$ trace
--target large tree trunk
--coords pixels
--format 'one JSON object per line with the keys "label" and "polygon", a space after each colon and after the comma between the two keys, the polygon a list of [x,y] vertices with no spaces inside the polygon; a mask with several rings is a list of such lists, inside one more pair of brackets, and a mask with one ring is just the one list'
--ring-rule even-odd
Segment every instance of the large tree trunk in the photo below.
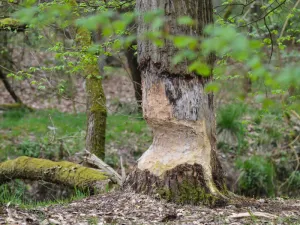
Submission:
{"label": "large tree trunk", "polygon": [[[196,204],[203,203],[211,205],[223,204],[227,201],[226,190],[222,170],[216,154],[216,136],[214,106],[212,94],[205,93],[204,89],[205,85],[211,78],[205,78],[187,72],[187,62],[175,66],[171,66],[171,60],[178,50],[169,41],[165,40],[165,46],[158,48],[149,41],[138,41],[138,59],[142,74],[143,106],[144,117],[153,131],[154,139],[152,144],[139,160],[137,167],[127,178],[125,185],[130,187],[136,191],[153,195],[159,195],[168,200],[180,203],[187,203]],[[166,24],[172,35],[202,35],[203,29],[205,25],[212,22],[213,18],[211,0],[196,1],[192,0],[137,0],[137,10],[142,14],[147,11],[155,10],[161,8],[165,10]],[[197,21],[196,26],[192,27],[176,25],[176,18],[185,15],[189,16]],[[143,22],[142,15],[139,19],[138,35],[151,30],[150,25]]]}

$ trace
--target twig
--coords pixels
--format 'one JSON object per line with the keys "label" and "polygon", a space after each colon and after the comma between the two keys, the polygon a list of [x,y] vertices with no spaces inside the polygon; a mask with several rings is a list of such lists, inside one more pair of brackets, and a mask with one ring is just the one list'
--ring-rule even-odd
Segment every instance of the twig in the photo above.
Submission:
{"label": "twig", "polygon": [[112,180],[121,186],[122,184],[122,178],[113,168],[108,165],[103,161],[95,155],[86,150],[85,149],[85,153],[88,155],[83,157],[83,159],[88,163],[93,165],[97,167],[101,170],[109,175],[111,180]]}
{"label": "twig", "polygon": [[294,9],[297,8],[297,7],[300,2],[300,0],[298,0],[295,4],[293,8],[292,8],[290,13],[288,15],[286,19],[280,34],[279,39],[282,37],[286,28],[290,17],[289,16]]}
{"label": "twig", "polygon": [[291,113],[295,116],[300,120],[300,118],[299,114],[295,113],[297,112],[293,110],[291,110]]}
{"label": "twig", "polygon": [[267,12],[262,16],[256,20],[255,20],[243,25],[238,26],[240,27],[245,27],[251,24],[259,21],[265,18],[271,13],[275,11],[277,9],[284,4],[285,4],[286,0],[283,1],[283,2],[279,4],[274,8]]}
{"label": "twig", "polygon": [[264,17],[264,23],[266,28],[267,28],[271,42],[271,51],[269,59],[269,63],[270,63],[272,58],[274,46],[272,35],[272,34],[268,26],[266,21],[266,17]]}
{"label": "twig", "polygon": [[123,159],[121,155],[120,157],[120,161],[121,169],[122,183],[122,185],[125,181],[126,177],[125,167],[123,165]]}
{"label": "twig", "polygon": [[227,217],[230,218],[236,218],[251,217],[255,216],[256,217],[263,217],[271,219],[275,219],[278,217],[275,215],[263,212],[254,212],[248,213],[250,212],[246,212],[244,213],[234,213],[231,215]]}

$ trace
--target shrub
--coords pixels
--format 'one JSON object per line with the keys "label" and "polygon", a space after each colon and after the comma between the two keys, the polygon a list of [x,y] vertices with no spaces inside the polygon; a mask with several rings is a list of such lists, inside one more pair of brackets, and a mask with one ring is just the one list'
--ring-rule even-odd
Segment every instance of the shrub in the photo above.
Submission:
{"label": "shrub", "polygon": [[235,104],[231,104],[223,107],[218,110],[217,117],[217,131],[220,143],[221,142],[223,142],[230,145],[231,146],[238,145],[239,150],[243,144],[243,141],[245,134],[246,129],[244,124],[242,123],[241,118],[245,112],[247,108],[243,105]]}
{"label": "shrub", "polygon": [[249,196],[266,196],[271,197],[275,196],[276,191],[274,183],[275,175],[275,170],[274,165],[271,160],[265,158],[261,156],[252,156],[251,158],[243,162],[239,161],[237,163],[238,168],[242,171],[238,181],[238,188],[241,194]]}

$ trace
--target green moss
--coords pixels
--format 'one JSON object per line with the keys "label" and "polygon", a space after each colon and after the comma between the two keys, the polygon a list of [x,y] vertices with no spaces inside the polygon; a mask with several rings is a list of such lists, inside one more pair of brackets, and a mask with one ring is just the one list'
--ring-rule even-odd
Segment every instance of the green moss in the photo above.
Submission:
{"label": "green moss", "polygon": [[0,28],[5,28],[10,26],[14,27],[20,25],[20,22],[18,20],[10,18],[4,18],[6,19],[1,19],[0,22]]}
{"label": "green moss", "polygon": [[[101,74],[98,65],[98,58],[94,54],[90,53],[85,53],[82,58],[82,62],[84,69],[84,75],[87,79],[86,84],[88,107],[87,113],[88,117],[86,147],[90,152],[103,159],[105,158],[105,142],[106,120],[107,115],[106,106],[106,101],[104,91],[102,87],[102,81],[99,77]],[[86,52],[86,50],[92,45],[91,35],[88,29],[81,27],[77,29],[76,37],[76,41],[81,49]],[[73,6],[78,3],[73,1],[69,1]]]}
{"label": "green moss", "polygon": [[102,87],[102,83],[101,79],[93,77],[87,79],[86,84],[88,92],[88,94],[90,98],[90,112],[104,112],[106,116],[106,107],[105,102],[106,104],[104,92]]}
{"label": "green moss", "polygon": [[49,160],[33,158],[23,156],[13,160],[9,160],[0,164],[0,184],[5,182],[11,179],[27,179],[42,180],[54,183],[62,184],[83,189],[88,189],[92,187],[94,183],[104,180],[106,180],[109,178],[103,173],[93,169],[84,167],[70,162],[65,161],[59,162],[54,162]]}
{"label": "green moss", "polygon": [[[171,201],[176,203],[179,204],[190,204],[197,205],[202,204],[210,206],[222,205],[226,204],[225,203],[224,199],[220,196],[211,194],[206,187],[196,187],[188,181],[183,181],[178,188],[178,189],[177,193],[173,193],[171,192],[173,191],[168,188],[162,188],[157,191],[157,192],[162,199],[166,199],[167,201]],[[223,192],[226,193],[226,191]]]}
{"label": "green moss", "polygon": [[107,115],[106,108],[106,103],[101,81],[100,79],[93,77],[87,79],[86,84],[88,92],[88,107],[89,105],[88,114],[88,118],[87,141],[86,146],[89,151],[99,157],[103,159],[105,158],[105,142],[106,120]]}

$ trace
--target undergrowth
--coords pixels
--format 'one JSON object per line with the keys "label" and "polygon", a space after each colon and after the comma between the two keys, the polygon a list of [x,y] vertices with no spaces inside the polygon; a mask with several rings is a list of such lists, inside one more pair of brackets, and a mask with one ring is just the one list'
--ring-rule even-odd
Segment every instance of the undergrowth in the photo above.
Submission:
{"label": "undergrowth", "polygon": [[[237,191],[241,194],[253,197],[266,196],[270,197],[279,196],[299,196],[300,176],[299,170],[295,170],[296,166],[295,155],[289,145],[298,135],[297,131],[293,130],[291,121],[286,122],[286,116],[278,111],[257,110],[239,103],[225,105],[217,110],[218,149],[228,156],[226,160],[230,159],[240,172],[237,182]],[[12,110],[0,114],[0,161],[24,155],[32,157],[39,157],[54,160],[67,159],[75,153],[84,149],[86,114],[72,114],[64,113],[53,110],[43,110],[31,112],[24,110]],[[108,114],[106,136],[106,162],[117,169],[120,169],[120,155],[133,162],[150,146],[152,138],[151,133],[141,115],[137,113],[131,114]],[[44,201],[29,202],[22,197],[22,188],[15,192],[8,192],[2,184],[0,188],[0,202],[7,204],[8,202],[29,205],[48,204],[64,202],[65,200],[57,198],[51,200],[46,203],[40,203]]]}
{"label": "undergrowth", "polygon": [[[85,145],[86,114],[71,114],[55,111],[57,110],[39,110],[32,112],[24,110],[11,110],[0,114],[0,162],[12,158],[23,156],[45,158],[53,160],[63,160],[73,156],[75,153],[83,150]],[[120,166],[119,159],[122,154],[129,155],[134,155],[137,159],[151,142],[151,134],[140,114],[130,114],[116,114],[108,115],[107,121],[106,140],[106,156],[105,161],[115,168]],[[75,199],[87,196],[86,193],[76,192],[71,196],[57,196],[53,198],[53,194],[44,194],[52,200],[46,200],[40,199],[35,201],[29,200],[35,196],[25,197],[25,193],[31,192],[32,185],[30,185],[20,182],[14,184],[13,188],[7,185],[0,185],[0,204],[15,204],[20,206],[29,207],[69,202]],[[122,149],[121,153],[118,149]]]}
{"label": "undergrowth", "polygon": [[[49,187],[46,189],[48,193],[47,194],[43,193],[41,194],[48,196],[44,199],[40,200],[36,199],[35,193],[32,193],[32,186],[20,180],[16,180],[6,184],[0,185],[0,205],[16,205],[21,208],[27,208],[25,209],[31,208],[42,207],[55,204],[66,204],[72,202],[70,201],[78,200],[82,199],[88,196],[90,196],[90,192],[84,192],[77,189],[76,188],[72,190],[68,188],[67,191],[68,192],[64,197],[60,196],[55,196],[59,187],[56,184],[52,189]],[[50,186],[53,184],[48,184],[46,185]],[[64,189],[61,186],[60,189]],[[50,190],[52,194],[48,191]]]}

